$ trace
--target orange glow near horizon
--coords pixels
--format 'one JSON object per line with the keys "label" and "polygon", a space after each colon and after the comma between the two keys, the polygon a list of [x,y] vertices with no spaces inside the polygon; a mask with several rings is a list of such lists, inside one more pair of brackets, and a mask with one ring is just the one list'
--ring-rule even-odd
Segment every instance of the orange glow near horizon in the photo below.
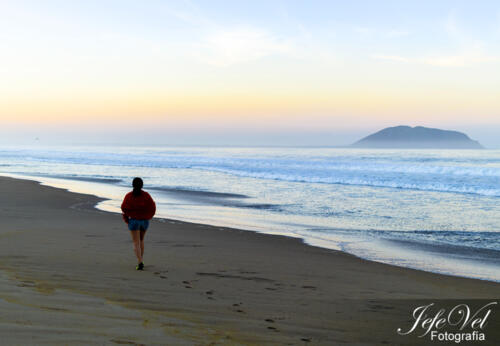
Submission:
{"label": "orange glow near horizon", "polygon": [[[144,117],[149,123],[185,126],[198,122],[226,122],[247,124],[250,119],[253,124],[273,125],[273,120],[279,121],[289,119],[310,127],[307,121],[320,119],[329,120],[333,125],[335,121],[347,117],[361,117],[368,122],[385,121],[410,122],[415,120],[426,121],[434,119],[462,121],[467,117],[479,113],[483,114],[483,118],[473,120],[486,122],[494,120],[498,105],[495,93],[474,95],[472,91],[452,91],[430,90],[426,93],[406,90],[369,90],[319,91],[312,91],[308,93],[298,90],[284,92],[234,91],[223,91],[180,93],[150,91],[146,93],[122,94],[112,93],[77,95],[51,95],[10,98],[6,101],[0,99],[0,112],[3,124],[37,124],[41,123],[66,124],[86,124],[98,121],[103,124],[111,124],[117,121],[132,122],[139,117]],[[321,123],[316,126],[320,128],[326,124]],[[494,114],[490,118],[486,114]]]}

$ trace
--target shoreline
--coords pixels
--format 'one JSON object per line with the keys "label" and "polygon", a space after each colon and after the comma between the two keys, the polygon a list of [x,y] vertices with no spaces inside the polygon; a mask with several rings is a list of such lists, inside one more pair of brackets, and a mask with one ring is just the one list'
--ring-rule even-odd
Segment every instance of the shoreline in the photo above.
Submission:
{"label": "shoreline", "polygon": [[[416,261],[407,261],[412,257],[402,258],[396,258],[389,260],[392,257],[387,255],[381,257],[380,254],[375,252],[379,256],[363,256],[358,253],[343,249],[339,241],[335,244],[327,243],[330,241],[301,234],[293,234],[277,230],[269,231],[264,230],[257,227],[252,228],[226,223],[217,224],[217,220],[212,223],[197,220],[163,217],[154,217],[158,220],[174,221],[189,224],[215,227],[220,228],[241,230],[263,234],[287,237],[301,240],[306,245],[336,251],[351,255],[363,260],[409,269],[442,275],[500,283],[500,279],[497,280],[490,277],[484,277],[485,273],[483,268],[482,276],[474,276],[471,271],[467,272],[471,275],[450,272],[451,268],[435,267],[436,268],[415,265]],[[3,173],[0,177],[9,177],[15,179],[33,181],[45,186],[62,189],[71,193],[89,194],[101,199],[92,207],[98,210],[115,214],[120,214],[120,211],[115,210],[108,205],[102,204],[110,201],[116,201],[110,197],[101,196],[85,190],[93,187],[85,185],[82,186],[71,184],[73,182],[98,183],[108,185],[108,182],[96,181],[77,179],[67,179],[55,176],[39,176],[16,174]],[[471,259],[458,261],[455,259],[451,260],[455,266],[465,265],[471,268]],[[421,244],[411,244],[413,247],[406,250],[415,257],[422,248],[415,247]],[[442,257],[435,257],[434,260],[449,260],[442,254],[438,254]],[[384,239],[378,239],[374,238],[371,240],[379,243]],[[121,186],[109,185],[117,188],[128,191]],[[392,244],[393,251],[398,251],[397,246]],[[347,231],[342,229],[338,229],[338,231]],[[426,254],[431,256],[430,252]],[[158,190],[153,189],[156,193]],[[112,194],[116,194],[115,190]]]}
{"label": "shoreline", "polygon": [[[312,236],[276,230],[267,231],[258,227],[251,228],[241,225],[222,222],[218,224],[216,219],[208,222],[200,221],[198,217],[194,220],[172,217],[155,217],[155,219],[160,220],[183,222],[188,224],[201,225],[230,229],[234,229],[270,235],[276,235],[299,239],[306,245],[345,253],[367,261],[379,263],[441,275],[472,279],[500,283],[492,273],[488,273],[484,267],[480,275],[470,270],[466,273],[453,273],[451,268],[461,267],[464,272],[464,266],[470,269],[474,259],[449,259],[443,254],[433,255],[433,261],[446,261],[449,267],[443,267],[443,262],[437,267],[430,267],[421,263],[419,267],[416,257],[422,249],[422,244],[414,243],[408,248],[406,257],[393,258],[384,252],[375,252],[370,256],[363,256],[359,252],[344,250],[339,240],[325,240]],[[79,179],[67,179],[55,176],[40,176],[4,173],[0,176],[23,180],[34,181],[42,185],[62,189],[71,193],[77,193],[93,195],[101,199],[93,207],[98,210],[115,214],[120,212],[110,205],[106,205],[107,201],[116,204],[116,198],[111,197],[99,196],[92,185],[96,183],[102,184],[123,190],[123,194],[129,190],[121,186],[116,186],[108,182]],[[382,238],[368,238],[364,240],[373,241],[372,249],[377,249],[377,243],[386,246],[387,242]],[[398,245],[392,244],[392,250],[398,252]],[[86,184],[82,186],[73,183],[82,181]],[[430,257],[433,253],[429,252],[425,254]],[[344,232],[348,230],[338,229],[337,231]],[[116,191],[112,191],[111,195],[116,195]],[[393,238],[390,242],[397,242]],[[95,191],[90,193],[88,189]],[[152,188],[155,192],[160,191]]]}
{"label": "shoreline", "polygon": [[[94,207],[101,198],[42,185],[35,181],[0,177],[0,206],[5,222],[0,231],[0,270],[8,276],[0,278],[1,297],[0,330],[5,332],[14,326],[20,331],[6,337],[7,343],[61,343],[60,335],[77,343],[102,342],[149,344],[162,343],[199,344],[227,342],[233,344],[326,344],[346,342],[362,344],[392,343],[411,344],[428,341],[409,336],[401,337],[394,332],[397,328],[406,326],[416,303],[441,302],[457,299],[463,302],[497,299],[500,285],[495,282],[437,274],[365,260],[350,254],[306,244],[298,238],[164,219],[154,219],[146,237],[145,272],[136,272],[128,233],[119,215],[99,210]],[[86,309],[78,305],[85,301],[97,309]],[[21,309],[27,313],[17,319],[11,316]],[[36,333],[50,325],[52,333]],[[490,328],[489,333],[496,338],[497,334]],[[66,319],[75,323],[64,325]]]}

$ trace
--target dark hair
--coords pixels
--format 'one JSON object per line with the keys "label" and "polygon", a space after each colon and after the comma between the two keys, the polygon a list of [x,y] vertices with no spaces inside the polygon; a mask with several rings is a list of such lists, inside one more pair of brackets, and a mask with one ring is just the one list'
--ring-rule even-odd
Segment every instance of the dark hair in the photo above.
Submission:
{"label": "dark hair", "polygon": [[136,197],[137,196],[141,194],[141,190],[143,186],[143,180],[139,177],[135,177],[137,178],[134,178],[132,183],[133,189],[133,193]]}

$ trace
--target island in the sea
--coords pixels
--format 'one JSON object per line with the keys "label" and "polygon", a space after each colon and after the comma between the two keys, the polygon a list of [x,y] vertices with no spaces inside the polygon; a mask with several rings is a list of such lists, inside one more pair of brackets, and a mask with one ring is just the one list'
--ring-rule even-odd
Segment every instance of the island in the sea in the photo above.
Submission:
{"label": "island in the sea", "polygon": [[359,148],[378,148],[429,149],[483,149],[483,146],[477,141],[471,139],[465,134],[460,132],[430,128],[419,126],[414,127],[406,126],[397,126],[383,129],[360,140],[352,145],[352,147]]}

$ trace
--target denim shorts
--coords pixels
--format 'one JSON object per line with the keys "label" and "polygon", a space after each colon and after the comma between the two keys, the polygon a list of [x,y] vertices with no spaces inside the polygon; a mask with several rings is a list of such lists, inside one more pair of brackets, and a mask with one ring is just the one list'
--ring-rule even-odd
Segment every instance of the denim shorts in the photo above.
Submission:
{"label": "denim shorts", "polygon": [[145,231],[148,229],[149,225],[149,220],[139,220],[131,218],[129,220],[128,227],[130,231],[135,231],[139,230],[141,231]]}

